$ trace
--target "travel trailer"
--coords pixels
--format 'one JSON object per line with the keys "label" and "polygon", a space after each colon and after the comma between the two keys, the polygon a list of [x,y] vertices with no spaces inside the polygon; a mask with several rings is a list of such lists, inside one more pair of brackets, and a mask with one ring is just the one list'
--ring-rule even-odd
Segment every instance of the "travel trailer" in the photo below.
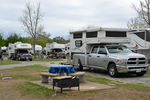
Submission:
{"label": "travel trailer", "polygon": [[[40,56],[40,55],[42,52],[42,46],[40,45],[35,45],[35,54]],[[33,45],[32,46],[32,50],[30,51],[33,55],[34,54]]]}
{"label": "travel trailer", "polygon": [[19,42],[17,42],[13,44],[11,43],[9,43],[8,48],[8,53],[9,59],[16,60],[20,60],[18,61],[23,60],[28,60],[32,61],[32,56],[29,51],[30,50],[32,49],[31,44]]}
{"label": "travel trailer", "polygon": [[147,71],[148,68],[147,59],[144,55],[132,52],[127,46],[123,45],[124,44],[129,44],[131,39],[129,38],[128,29],[116,28],[103,28],[99,27],[101,28],[88,29],[75,31],[70,32],[70,58],[69,60],[73,59],[73,64],[77,70],[83,70],[84,67],[86,67],[90,69],[99,69],[108,71],[109,75],[113,77],[115,77],[119,75],[119,73],[134,73],[138,76],[140,76],[144,75]]}

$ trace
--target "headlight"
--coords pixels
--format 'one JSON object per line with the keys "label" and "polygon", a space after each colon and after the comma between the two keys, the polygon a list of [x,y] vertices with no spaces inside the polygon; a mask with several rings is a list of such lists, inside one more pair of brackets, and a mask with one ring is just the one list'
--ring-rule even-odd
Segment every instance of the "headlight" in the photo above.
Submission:
{"label": "headlight", "polygon": [[120,63],[120,59],[119,59],[115,62]]}

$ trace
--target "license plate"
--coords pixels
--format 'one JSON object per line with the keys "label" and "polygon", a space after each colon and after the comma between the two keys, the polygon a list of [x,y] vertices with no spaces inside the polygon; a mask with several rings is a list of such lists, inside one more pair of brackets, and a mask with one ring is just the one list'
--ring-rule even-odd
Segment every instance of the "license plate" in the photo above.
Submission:
{"label": "license plate", "polygon": [[141,69],[137,69],[136,71],[137,73],[141,72]]}

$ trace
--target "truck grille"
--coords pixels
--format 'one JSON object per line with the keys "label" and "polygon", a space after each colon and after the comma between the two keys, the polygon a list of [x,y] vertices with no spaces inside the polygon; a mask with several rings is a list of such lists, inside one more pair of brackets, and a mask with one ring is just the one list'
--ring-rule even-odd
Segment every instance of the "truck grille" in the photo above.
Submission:
{"label": "truck grille", "polygon": [[137,66],[141,65],[146,64],[146,59],[144,58],[129,58],[127,64],[130,65]]}

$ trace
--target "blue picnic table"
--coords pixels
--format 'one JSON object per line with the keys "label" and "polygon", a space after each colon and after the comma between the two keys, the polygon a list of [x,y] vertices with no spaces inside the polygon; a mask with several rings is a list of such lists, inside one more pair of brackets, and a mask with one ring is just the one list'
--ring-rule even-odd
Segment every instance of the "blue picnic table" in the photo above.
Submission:
{"label": "blue picnic table", "polygon": [[75,71],[73,66],[71,65],[52,65],[54,66],[50,66],[48,72],[51,73],[56,73],[54,74],[59,73],[66,73],[68,76],[70,73],[74,73]]}

